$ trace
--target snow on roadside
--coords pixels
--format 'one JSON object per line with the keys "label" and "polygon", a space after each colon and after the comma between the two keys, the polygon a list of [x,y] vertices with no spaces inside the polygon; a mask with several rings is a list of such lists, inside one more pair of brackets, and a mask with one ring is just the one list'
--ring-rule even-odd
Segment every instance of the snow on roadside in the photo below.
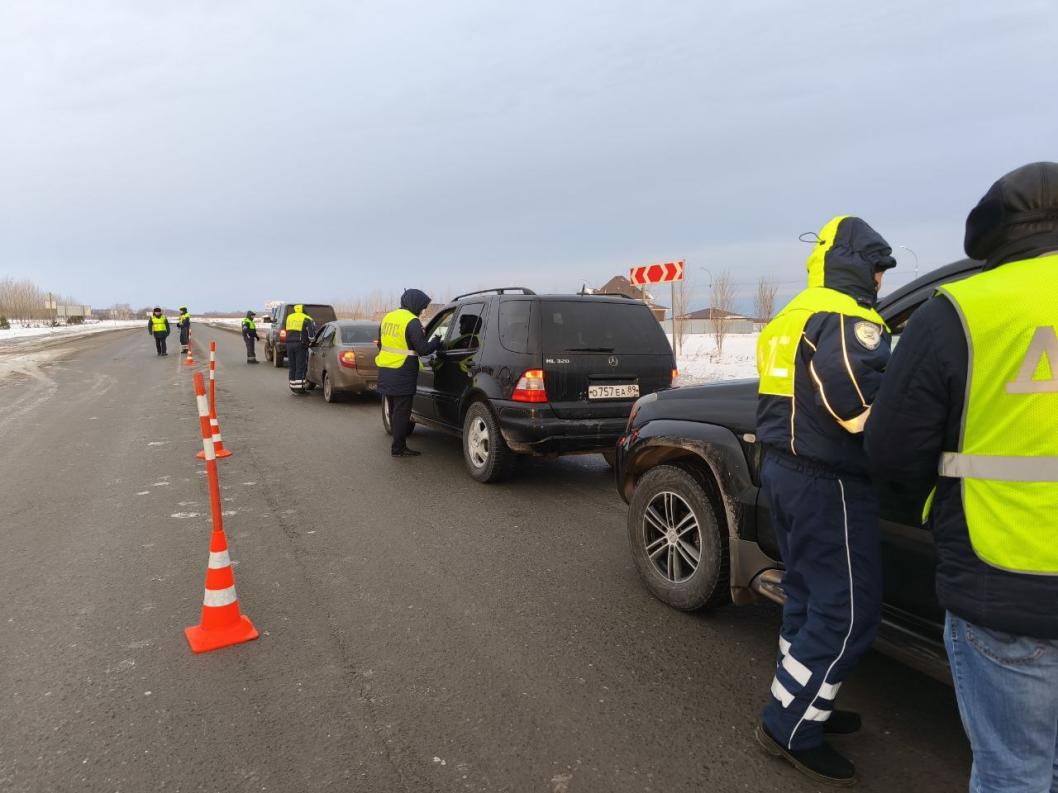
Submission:
{"label": "snow on roadside", "polygon": [[717,355],[713,334],[689,334],[684,337],[682,347],[677,359],[679,374],[678,385],[686,385],[756,377],[756,347],[759,333],[745,334],[730,334],[725,337],[723,355]]}
{"label": "snow on roadside", "polygon": [[88,322],[83,325],[76,325],[55,327],[43,326],[30,326],[26,327],[13,323],[11,328],[6,330],[0,329],[0,341],[12,339],[22,339],[36,337],[61,337],[86,335],[100,332],[116,328],[146,327],[146,320],[107,320],[96,322]]}

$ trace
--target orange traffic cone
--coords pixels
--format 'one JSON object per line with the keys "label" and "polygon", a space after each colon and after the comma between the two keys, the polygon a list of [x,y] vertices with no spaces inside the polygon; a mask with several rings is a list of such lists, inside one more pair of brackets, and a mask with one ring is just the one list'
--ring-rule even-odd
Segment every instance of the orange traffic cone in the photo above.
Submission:
{"label": "orange traffic cone", "polygon": [[[210,349],[209,378],[210,382],[210,416],[211,438],[214,445],[215,457],[222,458],[231,456],[232,452],[224,447],[220,430],[216,409],[215,382],[215,373],[216,363],[215,358],[216,342],[211,340]],[[205,459],[204,451],[197,454],[198,459]]]}
{"label": "orange traffic cone", "polygon": [[212,531],[210,550],[200,625],[185,627],[185,634],[193,652],[202,653],[259,638],[258,632],[248,617],[241,613],[235,587],[235,583],[224,530]]}
{"label": "orange traffic cone", "polygon": [[248,617],[241,613],[223,525],[219,481],[209,418],[209,412],[202,375],[196,371],[194,381],[211,504],[213,528],[200,624],[185,628],[185,634],[193,652],[202,653],[258,638],[258,632]]}
{"label": "orange traffic cone", "polygon": [[190,330],[189,328],[187,355],[183,363],[187,366],[194,366],[194,361],[192,355],[192,340],[190,334]]}

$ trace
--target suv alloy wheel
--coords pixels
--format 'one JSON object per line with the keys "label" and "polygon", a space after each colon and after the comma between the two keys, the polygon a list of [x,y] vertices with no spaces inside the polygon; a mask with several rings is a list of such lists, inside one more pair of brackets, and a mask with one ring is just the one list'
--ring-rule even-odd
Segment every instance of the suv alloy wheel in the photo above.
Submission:
{"label": "suv alloy wheel", "polygon": [[632,556],[642,581],[657,598],[678,609],[689,611],[726,602],[729,597],[727,546],[711,498],[695,478],[684,469],[662,464],[646,473],[637,484],[628,511],[627,530]]}
{"label": "suv alloy wheel", "polygon": [[498,423],[492,411],[485,402],[478,401],[472,404],[468,410],[464,420],[462,439],[465,464],[471,476],[479,482],[488,483],[498,482],[510,476],[516,462],[516,457],[504,440]]}

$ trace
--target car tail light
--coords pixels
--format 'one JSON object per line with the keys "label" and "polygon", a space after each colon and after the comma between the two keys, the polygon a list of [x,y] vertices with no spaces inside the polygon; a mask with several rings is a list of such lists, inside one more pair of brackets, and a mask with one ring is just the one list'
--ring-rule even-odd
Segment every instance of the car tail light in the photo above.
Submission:
{"label": "car tail light", "polygon": [[285,342],[287,334],[287,333],[286,329],[281,329],[279,332],[279,340]]}
{"label": "car tail light", "polygon": [[339,355],[339,362],[342,367],[349,368],[356,368],[356,355],[354,351],[348,350],[346,351],[342,351]]}
{"label": "car tail light", "polygon": [[679,372],[677,368],[673,368],[671,371],[671,385],[675,385],[679,376]]}
{"label": "car tail light", "polygon": [[544,403],[548,402],[544,379],[544,373],[541,369],[527,370],[518,381],[511,397],[513,401],[533,403]]}

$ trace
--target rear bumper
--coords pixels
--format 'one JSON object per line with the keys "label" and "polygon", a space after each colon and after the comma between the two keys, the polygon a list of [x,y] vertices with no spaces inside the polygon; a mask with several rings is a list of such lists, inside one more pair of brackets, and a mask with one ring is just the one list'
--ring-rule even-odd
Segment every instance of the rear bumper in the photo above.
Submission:
{"label": "rear bumper", "polygon": [[587,453],[607,451],[613,449],[627,424],[627,417],[595,419],[566,419],[558,417],[548,405],[531,406],[520,403],[498,401],[493,403],[496,408],[505,441],[516,452],[541,455]]}
{"label": "rear bumper", "polygon": [[[343,368],[333,369],[328,366],[327,375],[333,378],[333,388],[337,391],[341,392],[358,393],[373,392],[377,391],[377,372],[369,373],[361,373],[356,370]],[[310,376],[309,380],[320,387],[322,382],[317,382],[315,378]]]}
{"label": "rear bumper", "polygon": [[334,372],[334,385],[337,390],[360,393],[377,391],[378,377],[377,371],[369,373],[365,373],[352,369],[340,368]]}

